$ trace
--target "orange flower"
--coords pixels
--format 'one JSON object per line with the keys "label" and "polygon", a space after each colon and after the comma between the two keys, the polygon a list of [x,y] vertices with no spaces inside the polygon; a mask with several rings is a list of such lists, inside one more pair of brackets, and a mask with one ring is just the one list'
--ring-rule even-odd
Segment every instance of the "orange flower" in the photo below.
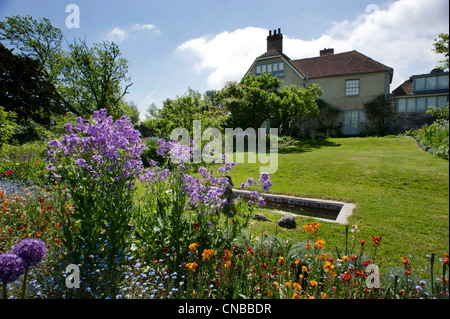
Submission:
{"label": "orange flower", "polygon": [[292,299],[299,299],[299,297],[297,293],[293,295]]}
{"label": "orange flower", "polygon": [[199,265],[197,263],[193,262],[194,263],[190,263],[186,264],[187,268],[188,268],[192,271],[190,272],[194,272],[196,271],[196,267]]}
{"label": "orange flower", "polygon": [[213,255],[213,250],[211,249],[205,249],[202,254],[202,260],[205,261],[209,260]]}
{"label": "orange flower", "polygon": [[307,250],[311,250],[312,248],[310,244],[308,243],[306,243],[305,246]]}
{"label": "orange flower", "polygon": [[307,267],[306,266],[302,266],[302,273],[306,272],[307,271]]}
{"label": "orange flower", "polygon": [[404,262],[405,267],[410,264],[412,263],[405,257],[401,257],[403,264]]}
{"label": "orange flower", "polygon": [[444,253],[444,257],[442,259],[443,263],[448,266],[449,266],[449,255],[448,253]]}
{"label": "orange flower", "polygon": [[313,280],[312,281],[311,279],[310,284],[312,287],[317,287],[318,285],[317,281]]}
{"label": "orange flower", "polygon": [[296,290],[300,290],[298,291],[302,290],[302,288],[300,284],[296,282],[293,284],[293,288]]}
{"label": "orange flower", "polygon": [[306,233],[312,233],[316,234],[318,230],[321,225],[315,222],[311,222],[313,223],[307,223],[302,227],[305,229]]}
{"label": "orange flower", "polygon": [[278,260],[279,263],[281,264],[285,261],[284,257],[279,257]]}
{"label": "orange flower", "polygon": [[194,243],[193,243],[189,245],[189,248],[192,253],[195,254],[197,251],[198,244]]}
{"label": "orange flower", "polygon": [[323,247],[325,244],[325,240],[321,239],[318,239],[316,243],[313,244],[320,249],[323,249]]}

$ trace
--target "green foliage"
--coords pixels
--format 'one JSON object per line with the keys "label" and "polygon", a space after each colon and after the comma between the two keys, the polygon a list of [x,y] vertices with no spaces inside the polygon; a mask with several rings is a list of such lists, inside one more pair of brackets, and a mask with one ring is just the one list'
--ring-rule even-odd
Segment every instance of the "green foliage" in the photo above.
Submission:
{"label": "green foliage", "polygon": [[169,136],[173,129],[178,128],[186,128],[192,134],[194,120],[201,120],[202,130],[208,127],[222,129],[226,118],[226,114],[217,104],[213,104],[214,99],[207,95],[203,96],[197,91],[189,89],[187,93],[180,97],[178,97],[174,100],[167,99],[163,104],[162,110],[154,107],[149,110],[151,118],[149,118],[141,124],[141,132],[144,133],[148,132],[147,136],[152,133],[158,136],[165,137]]}
{"label": "green foliage", "polygon": [[16,113],[21,123],[31,120],[37,123],[49,125],[50,117],[55,115],[64,113],[66,109],[54,85],[45,77],[37,60],[26,57],[15,55],[0,43],[0,105],[4,106],[7,111]]}
{"label": "green foliage", "polygon": [[384,136],[390,133],[390,129],[389,120],[393,114],[392,110],[387,104],[384,94],[380,94],[368,102],[364,103],[364,111],[366,115],[367,124],[364,130],[360,135],[371,136]]}
{"label": "green foliage", "polygon": [[4,145],[0,157],[0,179],[15,180],[23,183],[26,185],[45,185],[49,180],[49,173],[44,169],[45,149],[46,146],[40,141],[33,142],[18,146],[8,145]]}
{"label": "green foliage", "polygon": [[423,149],[437,156],[449,160],[449,105],[448,102],[445,108],[430,107],[427,113],[438,118],[430,125],[427,125],[415,131],[408,131],[404,133],[407,136],[412,136],[419,142]]}
{"label": "green foliage", "polygon": [[289,133],[293,135],[294,123],[304,116],[313,115],[317,115],[319,111],[316,101],[322,92],[319,86],[315,85],[303,87],[291,86],[280,88],[282,82],[277,77],[273,77],[269,74],[263,74],[259,76],[249,75],[243,77],[239,83],[232,82],[219,92],[219,96],[224,106],[231,114],[229,123],[234,124],[235,127],[251,127],[257,130],[265,119],[276,119],[286,124],[289,128]]}
{"label": "green foliage", "polygon": [[241,79],[240,83],[232,82],[228,83],[219,93],[219,97],[225,107],[231,114],[231,116],[237,124],[244,124],[243,126],[239,125],[239,127],[251,127],[257,130],[260,125],[273,114],[279,104],[280,99],[276,93],[280,86],[281,81],[277,78],[267,74],[263,74],[257,77],[249,74]]}
{"label": "green foliage", "polygon": [[326,135],[337,136],[342,134],[341,127],[337,123],[338,116],[342,113],[342,110],[338,107],[332,105],[328,103],[321,99],[316,100],[319,112],[318,115],[311,117],[317,121],[317,130],[322,133]]}
{"label": "green foliage", "polygon": [[433,44],[434,48],[432,50],[439,54],[445,54],[443,55],[447,58],[443,59],[445,60],[439,61],[441,63],[436,67],[442,70],[449,69],[449,34],[444,33],[440,33],[437,38],[433,39],[436,41]]}
{"label": "green foliage", "polygon": [[7,112],[5,111],[3,106],[0,106],[0,151],[1,149],[3,144],[7,143],[8,141],[14,133],[17,127],[18,127],[14,120],[18,117],[15,113]]}
{"label": "green foliage", "polygon": [[65,100],[80,114],[86,115],[91,113],[95,110],[106,108],[113,118],[117,119],[125,113],[131,111],[130,105],[126,110],[126,104],[120,103],[131,84],[126,85],[122,91],[121,84],[122,81],[130,81],[126,74],[128,70],[127,60],[122,57],[118,46],[113,42],[104,41],[100,43],[96,43],[90,48],[86,43],[81,41],[75,41],[70,47],[69,52],[63,52],[63,59],[62,75],[60,91]]}
{"label": "green foliage", "polygon": [[45,70],[46,75],[48,80],[55,78],[59,71],[60,63],[59,59],[62,46],[63,35],[60,29],[53,27],[49,19],[45,18],[37,20],[28,15],[24,17],[17,15],[16,16],[6,17],[4,21],[0,21],[0,41],[7,41],[12,45],[19,49],[22,57],[28,57],[37,61],[40,67],[39,70]]}
{"label": "green foliage", "polygon": [[62,100],[65,109],[81,116],[88,116],[95,110],[106,108],[115,119],[124,114],[135,113],[133,109],[120,104],[128,89],[133,84],[127,84],[123,89],[121,83],[130,81],[127,76],[128,68],[128,61],[122,57],[118,46],[114,43],[104,41],[100,43],[96,43],[89,47],[84,41],[76,40],[69,46],[69,50],[65,51],[62,46],[63,35],[60,29],[53,26],[47,18],[36,20],[31,17],[12,16],[6,17],[4,21],[0,21],[0,40],[8,42],[19,50],[22,58],[27,58],[27,64],[32,64],[31,60],[35,61],[35,68],[48,84],[55,87],[58,93],[58,98]]}

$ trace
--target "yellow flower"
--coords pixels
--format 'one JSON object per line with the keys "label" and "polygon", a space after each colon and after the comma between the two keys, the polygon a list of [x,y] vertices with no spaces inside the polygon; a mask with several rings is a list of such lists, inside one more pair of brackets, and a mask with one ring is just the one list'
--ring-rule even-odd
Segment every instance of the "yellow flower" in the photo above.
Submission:
{"label": "yellow flower", "polygon": [[189,263],[185,265],[193,272],[197,271],[196,270],[196,268],[198,265],[197,263],[193,262],[194,263]]}
{"label": "yellow flower", "polygon": [[193,243],[189,245],[189,248],[192,253],[195,254],[197,251],[198,244],[194,243]]}
{"label": "yellow flower", "polygon": [[325,272],[329,273],[333,272],[331,271],[336,267],[329,261],[324,261],[324,268]]}
{"label": "yellow flower", "polygon": [[284,262],[284,260],[285,262],[284,257],[280,257],[279,256],[278,261],[280,264]]}
{"label": "yellow flower", "polygon": [[202,260],[205,261],[209,260],[213,255],[213,250],[211,249],[205,249],[202,254]]}

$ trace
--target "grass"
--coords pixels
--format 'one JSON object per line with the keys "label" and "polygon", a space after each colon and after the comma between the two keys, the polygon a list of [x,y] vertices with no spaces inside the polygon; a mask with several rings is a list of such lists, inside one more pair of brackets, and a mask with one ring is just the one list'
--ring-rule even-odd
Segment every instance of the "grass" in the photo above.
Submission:
{"label": "grass", "polygon": [[[412,255],[413,267],[422,268],[429,265],[426,255],[434,252],[439,257],[449,250],[449,164],[446,160],[432,156],[419,148],[413,138],[399,137],[333,138],[322,140],[302,140],[279,152],[277,173],[271,175],[272,184],[271,193],[286,194],[306,197],[336,200],[355,203],[357,206],[349,220],[349,225],[358,225],[359,230],[358,239],[364,239],[370,246],[372,235],[382,237],[381,245],[378,249],[376,262],[380,267],[401,266],[401,256]],[[294,241],[303,241],[305,236],[301,225],[314,219],[298,217],[296,230],[287,230],[276,226],[279,216],[269,212],[264,212],[273,222],[258,221],[254,227],[254,234],[274,233]],[[326,248],[334,255],[336,245],[342,252],[345,246],[345,226],[334,223],[322,222],[322,233],[327,243]],[[249,176],[258,176],[260,164],[241,163],[232,169],[231,176],[236,188]]]}

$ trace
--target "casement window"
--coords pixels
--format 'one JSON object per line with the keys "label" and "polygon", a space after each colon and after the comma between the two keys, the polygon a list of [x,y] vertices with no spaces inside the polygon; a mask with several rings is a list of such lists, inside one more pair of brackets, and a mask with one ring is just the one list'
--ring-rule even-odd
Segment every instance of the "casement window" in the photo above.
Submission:
{"label": "casement window", "polygon": [[448,101],[449,97],[445,95],[439,96],[416,97],[402,98],[397,99],[397,113],[421,112],[426,112],[429,106],[434,106],[444,108]]}
{"label": "casement window", "polygon": [[351,80],[346,80],[345,83],[345,95],[348,96],[359,96],[360,84],[360,83],[359,79],[353,79]]}
{"label": "casement window", "polygon": [[275,63],[261,64],[257,65],[255,71],[255,75],[258,76],[261,74],[269,74],[269,73],[273,76],[279,77],[283,77],[285,76],[284,67],[284,63],[282,62],[273,62]]}

